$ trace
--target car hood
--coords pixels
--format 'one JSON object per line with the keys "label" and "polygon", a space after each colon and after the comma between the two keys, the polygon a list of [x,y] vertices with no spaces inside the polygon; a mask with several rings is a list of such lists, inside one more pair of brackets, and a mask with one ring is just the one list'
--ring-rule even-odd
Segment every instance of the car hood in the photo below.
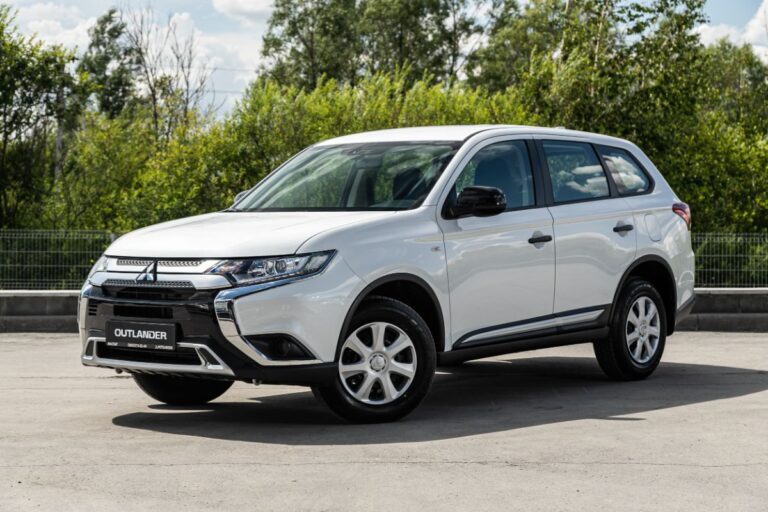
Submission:
{"label": "car hood", "polygon": [[397,214],[390,212],[220,212],[191,217],[149,226],[129,233],[116,240],[105,253],[112,256],[156,258],[228,258],[293,254],[310,238],[325,231],[345,225],[362,223]]}

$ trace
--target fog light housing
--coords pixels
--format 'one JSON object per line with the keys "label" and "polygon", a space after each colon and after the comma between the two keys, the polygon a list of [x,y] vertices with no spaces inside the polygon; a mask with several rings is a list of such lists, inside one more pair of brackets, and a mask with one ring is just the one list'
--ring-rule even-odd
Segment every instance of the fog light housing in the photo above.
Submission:
{"label": "fog light housing", "polygon": [[270,334],[268,335],[247,336],[243,337],[257,350],[269,359],[276,361],[301,360],[310,360],[315,358],[301,343],[290,335],[282,334]]}

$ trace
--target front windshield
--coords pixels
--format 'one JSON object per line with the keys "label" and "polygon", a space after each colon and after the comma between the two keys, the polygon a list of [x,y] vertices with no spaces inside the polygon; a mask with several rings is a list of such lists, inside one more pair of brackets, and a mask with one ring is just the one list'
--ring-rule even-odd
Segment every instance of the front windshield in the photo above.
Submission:
{"label": "front windshield", "polygon": [[231,209],[238,211],[313,211],[378,210],[402,210],[416,207],[422,202],[437,180],[440,174],[458,149],[459,143],[449,142],[423,142],[415,143],[399,142],[395,143],[368,143],[313,147],[301,153],[267,178]]}

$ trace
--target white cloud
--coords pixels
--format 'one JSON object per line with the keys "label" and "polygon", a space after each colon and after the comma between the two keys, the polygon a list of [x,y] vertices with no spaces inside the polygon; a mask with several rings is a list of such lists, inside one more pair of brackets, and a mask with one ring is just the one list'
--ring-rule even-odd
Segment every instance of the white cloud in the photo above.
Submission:
{"label": "white cloud", "polygon": [[706,45],[711,45],[724,38],[733,41],[738,41],[742,35],[743,29],[731,25],[723,24],[712,25],[708,24],[704,24],[697,27],[695,32],[699,33],[702,43]]}
{"label": "white cloud", "polygon": [[246,26],[262,25],[268,20],[273,8],[273,0],[213,0],[213,6],[215,10],[239,21]]}
{"label": "white cloud", "polygon": [[18,7],[18,11],[16,21],[22,33],[35,35],[43,41],[53,44],[60,44],[70,48],[77,48],[82,49],[86,47],[89,41],[88,28],[95,23],[96,18],[83,15],[79,8],[75,6],[67,6],[50,2],[41,2]]}
{"label": "white cloud", "polygon": [[747,24],[743,37],[745,42],[755,45],[768,45],[768,0],[764,0],[753,18]]}
{"label": "white cloud", "polygon": [[702,42],[707,45],[713,44],[719,40],[725,38],[734,43],[739,44],[748,44],[752,45],[757,55],[766,62],[768,62],[768,0],[764,0],[753,17],[745,26],[741,27],[725,24],[718,24],[714,25],[706,24],[697,27],[696,32],[700,34]]}

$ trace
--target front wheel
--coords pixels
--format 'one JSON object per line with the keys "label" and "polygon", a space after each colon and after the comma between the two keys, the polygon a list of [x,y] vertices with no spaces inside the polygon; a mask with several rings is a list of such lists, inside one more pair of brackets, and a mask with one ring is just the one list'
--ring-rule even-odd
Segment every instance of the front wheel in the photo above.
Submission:
{"label": "front wheel", "polygon": [[348,421],[364,423],[393,421],[407,415],[420,403],[428,391],[434,375],[436,362],[435,344],[429,328],[417,312],[402,302],[387,297],[376,297],[365,301],[353,318],[338,355],[338,376],[331,385],[313,389],[316,396],[337,414]]}
{"label": "front wheel", "polygon": [[594,349],[599,365],[606,375],[615,380],[637,380],[646,378],[655,371],[661,359],[665,344],[667,328],[667,320],[663,301],[659,293],[651,283],[640,279],[629,282],[625,287],[615,307],[609,339],[594,342]]}
{"label": "front wheel", "polygon": [[148,395],[156,400],[169,405],[202,405],[219,397],[231,387],[234,381],[199,378],[144,374],[133,374],[134,379],[138,386]]}

